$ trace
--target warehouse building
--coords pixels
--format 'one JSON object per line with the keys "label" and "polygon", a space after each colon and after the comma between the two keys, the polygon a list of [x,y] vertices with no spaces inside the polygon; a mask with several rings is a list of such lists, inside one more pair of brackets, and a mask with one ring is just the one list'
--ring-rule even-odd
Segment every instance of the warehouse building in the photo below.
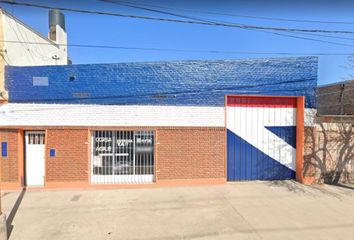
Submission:
{"label": "warehouse building", "polygon": [[319,115],[354,115],[354,91],[353,93],[354,87],[354,80],[348,80],[346,81],[333,83],[320,86],[317,89],[317,107]]}
{"label": "warehouse building", "polygon": [[223,183],[227,181],[296,179],[303,181],[302,168],[304,129],[312,127],[316,111],[315,92],[317,81],[317,58],[312,57],[240,60],[192,61],[75,65],[57,66],[6,67],[5,84],[10,100],[0,106],[1,175],[3,188],[35,187],[54,188],[81,187],[115,187],[145,184],[150,186]]}

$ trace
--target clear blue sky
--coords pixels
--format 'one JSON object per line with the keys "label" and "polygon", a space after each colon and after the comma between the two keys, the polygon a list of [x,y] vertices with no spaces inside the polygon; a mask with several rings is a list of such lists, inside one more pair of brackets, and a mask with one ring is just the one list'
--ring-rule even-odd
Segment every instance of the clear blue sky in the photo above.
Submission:
{"label": "clear blue sky", "polygon": [[[172,48],[177,49],[235,51],[268,52],[317,53],[354,53],[354,47],[346,46],[339,46],[316,42],[279,36],[262,32],[232,28],[207,26],[144,20],[68,12],[64,12],[66,17],[66,27],[69,44],[113,45],[131,47]],[[305,1],[301,0],[293,1],[255,1],[228,1],[220,0],[216,1],[170,0],[124,0],[132,2],[195,10],[196,12],[190,12],[178,10],[166,10],[190,16],[237,23],[267,26],[318,29],[354,30],[354,2],[341,0],[331,1],[320,0],[314,1]],[[74,63],[103,63],[141,61],[215,59],[230,59],[278,56],[274,55],[226,54],[145,51],[137,50],[119,50],[69,47],[69,55]],[[91,0],[68,1],[14,0],[18,2],[29,2],[54,6],[77,8],[91,10],[160,17],[173,18],[177,17],[143,11],[110,3]],[[354,78],[354,67],[350,67],[350,56],[319,56],[319,84],[323,84],[350,79]],[[48,31],[48,10],[0,4],[6,10],[45,35]],[[352,22],[353,24],[332,24],[274,21],[215,15],[202,14],[197,11],[209,11],[234,14],[295,19],[302,19],[326,21],[339,21]],[[335,36],[353,38],[349,40],[319,37],[310,35],[291,34],[297,36],[314,38],[354,45],[354,38],[354,34],[333,34],[329,36]]]}

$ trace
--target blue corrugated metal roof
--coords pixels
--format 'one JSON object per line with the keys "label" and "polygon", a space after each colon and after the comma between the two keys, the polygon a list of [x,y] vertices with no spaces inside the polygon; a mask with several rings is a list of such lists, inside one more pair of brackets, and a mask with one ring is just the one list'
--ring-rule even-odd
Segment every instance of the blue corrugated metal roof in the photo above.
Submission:
{"label": "blue corrugated metal roof", "polygon": [[[251,94],[274,95],[306,96],[306,107],[315,107],[315,89],[317,85],[317,57],[297,57],[295,58],[275,58],[236,60],[195,61],[145,62],[106,64],[88,64],[57,66],[43,66],[21,67],[7,66],[5,75],[6,81],[6,87],[9,92],[9,102],[17,102],[64,103],[115,104],[173,105],[224,106],[224,94]],[[33,77],[48,77],[48,86],[33,86]]]}

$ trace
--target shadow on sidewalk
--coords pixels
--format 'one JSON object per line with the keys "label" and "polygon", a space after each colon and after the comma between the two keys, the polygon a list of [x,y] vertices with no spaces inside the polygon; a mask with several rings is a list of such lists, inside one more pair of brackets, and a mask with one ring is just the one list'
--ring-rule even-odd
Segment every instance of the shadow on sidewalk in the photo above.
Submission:
{"label": "shadow on sidewalk", "polygon": [[327,184],[329,185],[338,187],[347,189],[354,190],[354,185],[340,183],[337,183],[333,184]]}
{"label": "shadow on sidewalk", "polygon": [[26,189],[24,188],[19,195],[10,213],[7,217],[7,232],[8,238],[10,237],[13,227],[12,223],[16,214],[23,199],[26,191]]}

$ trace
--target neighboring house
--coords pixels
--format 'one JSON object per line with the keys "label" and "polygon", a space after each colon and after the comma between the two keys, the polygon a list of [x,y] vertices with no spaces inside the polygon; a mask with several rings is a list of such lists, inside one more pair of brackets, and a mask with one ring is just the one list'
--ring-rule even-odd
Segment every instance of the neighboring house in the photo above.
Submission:
{"label": "neighboring house", "polygon": [[29,66],[52,65],[64,65],[68,63],[67,44],[67,36],[65,30],[65,20],[63,14],[56,10],[51,10],[49,13],[49,37],[44,36],[12,15],[2,9],[0,9],[0,80],[0,100],[7,100],[7,93],[4,87],[4,65],[15,66]]}
{"label": "neighboring house", "polygon": [[330,84],[319,86],[317,90],[318,112],[319,115],[354,115],[354,80],[347,80],[349,81],[338,82]]}
{"label": "neighboring house", "polygon": [[305,133],[313,128],[316,111],[317,57],[299,57],[237,60],[154,62],[55,66],[6,67],[6,87],[9,92],[9,102],[0,106],[1,175],[3,188],[13,188],[39,186],[47,188],[70,187],[121,186],[117,184],[153,184],[160,185],[218,183],[242,180],[268,180],[295,179],[306,183],[302,169]]}

